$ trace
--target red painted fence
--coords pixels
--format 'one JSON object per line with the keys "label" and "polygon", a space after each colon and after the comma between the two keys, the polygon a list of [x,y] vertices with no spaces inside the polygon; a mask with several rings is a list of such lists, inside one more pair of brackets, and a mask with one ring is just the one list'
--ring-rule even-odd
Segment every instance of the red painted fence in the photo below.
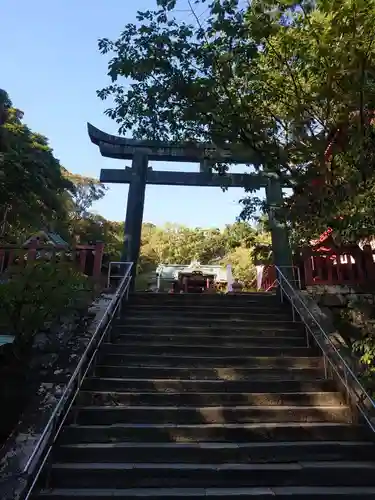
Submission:
{"label": "red painted fence", "polygon": [[303,250],[303,272],[305,285],[308,286],[320,284],[331,285],[363,285],[367,283],[375,281],[375,266],[374,257],[375,251],[369,246],[365,246],[363,251],[347,249],[344,248],[338,252],[334,250],[322,253],[316,252],[310,249]]}
{"label": "red painted fence", "polygon": [[271,265],[269,265],[264,267],[262,278],[261,290],[264,291],[269,291],[273,290],[276,286],[276,279],[277,279],[275,266]]}
{"label": "red painted fence", "polygon": [[[344,285],[353,286],[358,285],[375,284],[375,250],[372,250],[370,246],[365,246],[363,250],[348,248],[343,248],[340,252],[332,250],[321,252],[308,248],[302,250],[302,258],[299,265],[295,262],[294,270],[295,280],[299,282],[304,289],[306,286],[323,285]],[[273,265],[265,266],[263,273],[261,290],[265,291],[269,291],[275,288],[276,273]]]}
{"label": "red painted fence", "polygon": [[15,264],[24,265],[28,262],[38,259],[47,259],[52,262],[63,260],[75,263],[80,271],[89,276],[91,276],[96,280],[100,280],[104,249],[104,242],[99,242],[91,246],[85,245],[77,245],[73,248],[68,249],[62,246],[38,245],[38,242],[34,241],[26,248],[15,245],[0,246],[0,273],[4,272],[9,266]]}

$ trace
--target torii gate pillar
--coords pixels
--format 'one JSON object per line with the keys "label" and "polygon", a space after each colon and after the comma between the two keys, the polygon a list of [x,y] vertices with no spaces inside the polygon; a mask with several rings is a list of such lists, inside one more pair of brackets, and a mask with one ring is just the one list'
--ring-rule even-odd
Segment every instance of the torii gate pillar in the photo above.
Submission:
{"label": "torii gate pillar", "polygon": [[141,236],[143,216],[147,176],[148,164],[148,155],[141,151],[135,153],[132,160],[132,178],[129,184],[129,188],[126,212],[124,234],[124,241],[121,259],[124,262],[133,262],[132,279],[129,291],[133,291],[135,283],[136,269],[139,258],[141,241]]}
{"label": "torii gate pillar", "polygon": [[293,271],[293,265],[292,254],[288,235],[288,231],[285,222],[278,220],[275,216],[275,211],[282,205],[283,201],[282,185],[277,177],[270,177],[268,180],[268,184],[266,187],[266,194],[269,213],[269,219],[271,231],[273,258],[274,265],[278,267],[291,284],[295,284],[295,279]]}

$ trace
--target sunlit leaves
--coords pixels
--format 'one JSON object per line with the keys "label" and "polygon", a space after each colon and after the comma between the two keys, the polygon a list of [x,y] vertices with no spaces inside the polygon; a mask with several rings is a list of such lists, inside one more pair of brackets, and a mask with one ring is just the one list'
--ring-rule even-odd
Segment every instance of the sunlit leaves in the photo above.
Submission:
{"label": "sunlit leaves", "polygon": [[23,113],[16,109],[11,107],[11,102],[4,92],[3,99],[7,112],[6,118],[2,127],[2,153],[0,157],[0,200],[1,210],[0,214],[1,222],[0,233],[3,238],[12,226],[30,227],[34,225],[39,228],[62,216],[64,211],[60,196],[64,191],[73,189],[73,185],[68,179],[64,178],[59,160],[55,158],[46,138],[39,134],[32,132],[22,121]]}
{"label": "sunlit leaves", "polygon": [[[112,83],[97,93],[103,99],[111,98],[115,104],[106,113],[119,124],[120,133],[131,133],[138,138],[209,141],[219,146],[227,143],[238,144],[254,153],[257,165],[275,171],[288,183],[291,179],[301,187],[284,208],[284,215],[295,229],[305,228],[304,235],[310,232],[315,234],[340,213],[345,213],[347,226],[341,228],[348,233],[358,231],[358,224],[349,229],[355,208],[363,214],[368,210],[366,220],[375,220],[374,203],[365,195],[372,196],[375,151],[373,135],[365,119],[366,111],[375,108],[375,0],[330,1],[326,0],[253,0],[249,2],[233,0],[189,1],[190,11],[182,20],[177,11],[187,2],[157,0],[155,10],[138,14],[138,24],[127,24],[117,41],[104,39],[99,42],[100,52],[111,56],[108,68]],[[347,130],[341,145],[335,145],[334,158],[326,164],[324,157],[328,135],[339,126]],[[325,180],[320,190],[311,189],[312,172]],[[244,213],[250,215],[256,207],[248,199]]]}
{"label": "sunlit leaves", "polygon": [[70,203],[69,206],[70,217],[75,219],[80,218],[86,218],[89,214],[89,209],[92,207],[93,203],[103,198],[107,190],[107,188],[96,179],[83,176],[77,174],[73,174],[67,171],[64,171],[64,177],[68,179],[73,184],[74,188],[69,196]]}
{"label": "sunlit leaves", "polygon": [[270,234],[260,229],[256,230],[247,223],[238,222],[227,226],[223,229],[188,228],[180,225],[172,224],[167,224],[163,227],[157,227],[151,224],[143,224],[140,270],[144,272],[153,271],[158,264],[162,263],[167,264],[188,264],[193,260],[197,260],[204,264],[214,263],[221,264],[231,263],[235,272],[235,276],[246,281],[253,276],[254,266],[254,258],[259,258],[258,245],[263,244],[269,254]]}

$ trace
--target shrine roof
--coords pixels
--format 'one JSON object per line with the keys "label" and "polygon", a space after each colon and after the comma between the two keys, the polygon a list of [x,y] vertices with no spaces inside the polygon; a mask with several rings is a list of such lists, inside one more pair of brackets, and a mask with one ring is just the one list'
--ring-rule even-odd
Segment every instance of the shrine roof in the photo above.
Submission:
{"label": "shrine roof", "polygon": [[69,247],[69,244],[57,233],[53,232],[49,232],[41,230],[31,236],[24,242],[24,246],[30,244],[30,242],[36,239],[43,239],[47,242],[51,243],[53,246],[60,247]]}

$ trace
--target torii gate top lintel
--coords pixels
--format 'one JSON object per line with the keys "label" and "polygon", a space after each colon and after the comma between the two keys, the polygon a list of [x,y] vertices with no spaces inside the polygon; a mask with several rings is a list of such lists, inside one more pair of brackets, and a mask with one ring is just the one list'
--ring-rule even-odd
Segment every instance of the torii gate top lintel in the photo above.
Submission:
{"label": "torii gate top lintel", "polygon": [[226,149],[219,149],[215,145],[207,143],[178,143],[163,141],[139,140],[108,134],[88,123],[88,133],[91,141],[99,147],[102,156],[117,159],[132,159],[135,153],[140,152],[147,154],[149,160],[160,161],[187,162],[193,162],[200,163],[205,160],[228,161],[239,164],[252,164],[257,163],[257,154],[253,151],[246,150],[241,146],[231,146]]}

